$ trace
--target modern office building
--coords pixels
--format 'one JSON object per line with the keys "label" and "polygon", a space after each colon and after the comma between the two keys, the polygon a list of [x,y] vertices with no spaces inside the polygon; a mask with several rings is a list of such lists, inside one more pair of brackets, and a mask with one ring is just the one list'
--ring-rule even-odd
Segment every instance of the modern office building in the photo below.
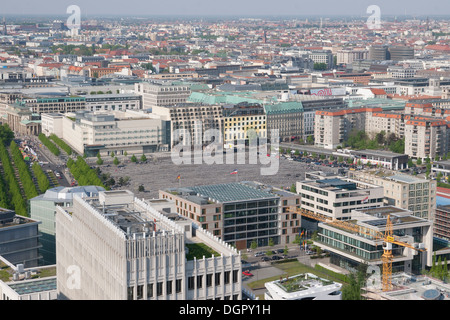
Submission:
{"label": "modern office building", "polygon": [[436,181],[418,178],[411,175],[401,174],[396,171],[376,169],[368,170],[349,171],[348,176],[352,179],[380,186],[384,189],[383,194],[385,205],[394,206],[411,211],[414,216],[426,219],[433,220],[434,212],[436,208]]}
{"label": "modern office building", "polygon": [[[165,210],[159,211],[143,200],[137,199],[132,192],[119,190],[100,192],[98,197],[88,198],[74,197],[72,207],[57,207],[56,221],[57,247],[57,290],[59,299],[86,300],[242,300],[241,276],[242,268],[240,254],[233,248],[206,231],[196,227],[191,222],[176,214],[166,214]],[[72,275],[66,270],[73,270]]]}
{"label": "modern office building", "polygon": [[62,117],[58,114],[49,114],[43,115],[44,120],[43,125],[43,132],[49,135],[62,128],[62,135],[58,136],[69,144],[78,154],[85,154],[90,157],[95,156],[99,153],[102,155],[109,155],[113,152],[117,155],[122,155],[126,152],[129,154],[143,154],[152,153],[158,151],[168,151],[170,143],[170,123],[150,113],[145,113],[141,111],[128,110],[122,111],[91,112],[89,111],[78,112],[74,114],[68,114]]}
{"label": "modern office building", "polygon": [[19,264],[23,265],[26,268],[38,266],[40,258],[39,254],[39,250],[41,246],[39,241],[40,235],[38,231],[38,225],[42,222],[32,219],[17,215],[11,210],[0,208],[0,255],[10,263],[15,266]]}
{"label": "modern office building", "polygon": [[434,236],[438,238],[442,239],[446,241],[450,241],[450,205],[443,205],[441,206],[437,206],[436,209],[436,213],[434,223]]}
{"label": "modern office building", "polygon": [[286,278],[265,283],[265,287],[267,291],[264,296],[266,300],[342,300],[342,291],[341,293],[342,284],[329,280],[321,278],[313,274],[305,273]]}
{"label": "modern office building", "polygon": [[226,242],[240,249],[249,248],[254,240],[258,246],[268,246],[270,239],[275,244],[288,244],[294,240],[300,229],[300,215],[290,213],[289,208],[300,206],[300,197],[296,194],[253,182],[234,183],[165,189],[159,191],[159,198],[175,201],[177,213],[192,220],[204,229],[209,231]]}
{"label": "modern office building", "polygon": [[[303,181],[297,182],[296,187],[297,192],[301,197],[301,208],[309,211],[313,213],[322,215],[332,219],[345,220],[350,219],[352,210],[366,208],[378,207],[383,205],[383,188],[373,184],[365,183],[346,178],[330,177],[323,174],[323,176],[313,177]],[[316,221],[310,221],[313,224],[304,227],[311,229],[316,228]],[[303,218],[302,223],[309,221],[307,218]]]}
{"label": "modern office building", "polygon": [[395,45],[393,45],[388,48],[389,56],[389,60],[397,61],[401,61],[410,59],[414,59],[414,56],[415,52],[414,47]]}
{"label": "modern office building", "polygon": [[[433,229],[431,221],[413,216],[410,211],[392,206],[352,210],[350,223],[360,226],[369,232],[370,230],[384,234],[386,227],[387,217],[389,216],[392,223],[393,233],[400,241],[426,249],[426,251],[422,252],[393,243],[392,252],[393,256],[392,267],[393,272],[403,272],[420,274],[427,266],[431,266],[433,251]],[[314,243],[330,253],[330,263],[349,270],[355,270],[360,263],[380,267],[380,274],[382,269],[382,262],[381,257],[384,251],[382,247],[383,240],[360,234],[343,228],[339,228],[327,223],[319,223],[318,234],[318,240]]]}
{"label": "modern office building", "polygon": [[95,95],[88,95],[84,96],[86,104],[86,110],[91,111],[114,111],[137,110],[142,109],[142,96],[135,94],[97,94]]}
{"label": "modern office building", "polygon": [[40,265],[51,265],[56,264],[56,251],[55,228],[55,222],[56,206],[68,207],[72,205],[73,197],[75,194],[83,197],[97,196],[100,191],[104,191],[104,188],[95,186],[63,187],[62,186],[47,190],[45,193],[29,200],[29,213],[31,218],[38,221],[41,221],[38,228],[40,235],[41,233],[40,242],[42,246],[39,250],[42,260],[40,261]]}
{"label": "modern office building", "polygon": [[369,47],[369,52],[368,59],[371,60],[377,60],[382,61],[389,60],[389,55],[388,46],[373,46]]}
{"label": "modern office building", "polygon": [[4,275],[0,281],[0,300],[57,300],[56,279],[56,266],[25,268],[21,264],[17,267],[9,265],[0,261]]}
{"label": "modern office building", "polygon": [[141,83],[136,83],[134,92],[142,97],[142,105],[143,109],[151,109],[156,106],[168,106],[185,103],[189,97],[191,93],[189,85],[175,85],[170,82],[143,82]]}

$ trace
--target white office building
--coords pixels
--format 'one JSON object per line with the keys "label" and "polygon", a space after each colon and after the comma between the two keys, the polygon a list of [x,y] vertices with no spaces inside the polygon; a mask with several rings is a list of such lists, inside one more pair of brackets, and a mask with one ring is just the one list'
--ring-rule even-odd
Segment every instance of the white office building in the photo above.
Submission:
{"label": "white office building", "polygon": [[43,114],[42,132],[47,135],[54,133],[70,145],[77,153],[89,156],[96,156],[99,151],[102,156],[109,155],[113,152],[117,155],[123,155],[124,153],[140,155],[160,151],[168,151],[170,140],[170,122],[163,119],[159,116],[139,111],[128,110],[124,111],[99,111],[95,112],[85,111],[81,111],[74,114],[67,114],[63,116],[60,114]]}
{"label": "white office building", "polygon": [[173,204],[168,201],[164,204],[153,207],[151,202],[138,199],[130,191],[106,191],[100,193],[98,197],[83,199],[75,195],[72,208],[57,207],[56,222],[57,246],[57,287],[59,299],[108,300],[242,300],[241,278],[242,268],[240,254],[232,247],[173,212]]}

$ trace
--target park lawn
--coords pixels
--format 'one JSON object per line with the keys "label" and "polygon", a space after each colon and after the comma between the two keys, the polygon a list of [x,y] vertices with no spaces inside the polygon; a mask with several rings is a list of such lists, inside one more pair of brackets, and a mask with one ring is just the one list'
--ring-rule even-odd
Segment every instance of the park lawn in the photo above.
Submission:
{"label": "park lawn", "polygon": [[289,261],[289,262],[273,264],[273,266],[283,271],[284,271],[283,275],[270,277],[265,279],[261,279],[248,283],[248,287],[254,290],[259,289],[263,289],[266,282],[277,280],[281,277],[285,278],[287,276],[291,277],[292,276],[303,273],[311,273],[319,277],[342,283],[342,281],[334,278],[331,276],[318,270],[306,265],[301,263],[298,261]]}

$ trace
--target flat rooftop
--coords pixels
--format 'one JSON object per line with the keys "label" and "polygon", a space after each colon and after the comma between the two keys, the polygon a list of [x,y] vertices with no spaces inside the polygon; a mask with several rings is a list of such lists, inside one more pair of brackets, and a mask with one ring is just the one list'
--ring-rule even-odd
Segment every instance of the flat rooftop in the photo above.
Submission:
{"label": "flat rooftop", "polygon": [[167,189],[168,192],[177,192],[182,196],[184,192],[187,198],[194,198],[199,196],[216,201],[221,203],[252,200],[260,199],[277,198],[279,197],[270,192],[271,189],[262,189],[241,183],[226,183],[228,184],[223,184],[199,186]]}
{"label": "flat rooftop", "polygon": [[353,151],[354,154],[362,155],[366,155],[382,157],[389,158],[401,157],[408,156],[405,154],[395,153],[390,151],[382,150],[356,150],[358,151]]}
{"label": "flat rooftop", "polygon": [[11,289],[12,289],[20,295],[29,294],[40,292],[49,291],[53,291],[57,289],[57,277],[51,277],[53,278],[42,279],[31,281],[18,282],[14,283],[8,284]]}
{"label": "flat rooftop", "polygon": [[398,274],[393,274],[392,281],[394,289],[387,292],[381,292],[377,290],[370,289],[370,293],[368,295],[370,299],[383,300],[450,300],[450,286],[441,281],[424,276],[413,276],[403,273]]}
{"label": "flat rooftop", "polygon": [[311,289],[318,288],[333,284],[334,282],[329,280],[320,278],[315,276],[311,274],[301,274],[288,278],[274,281],[274,283],[285,291],[289,293],[294,292],[305,291]]}

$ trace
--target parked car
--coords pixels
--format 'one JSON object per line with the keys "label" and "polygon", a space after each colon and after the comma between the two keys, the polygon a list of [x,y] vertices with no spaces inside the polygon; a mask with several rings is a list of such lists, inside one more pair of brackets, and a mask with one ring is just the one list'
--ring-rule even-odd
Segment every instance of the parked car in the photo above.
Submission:
{"label": "parked car", "polygon": [[253,276],[252,272],[251,274],[247,269],[247,271],[243,271],[242,274],[246,276]]}
{"label": "parked car", "polygon": [[272,259],[274,261],[280,260],[283,259],[279,256],[273,256]]}
{"label": "parked car", "polygon": [[270,258],[266,256],[262,256],[264,257],[261,257],[261,261],[270,261]]}

